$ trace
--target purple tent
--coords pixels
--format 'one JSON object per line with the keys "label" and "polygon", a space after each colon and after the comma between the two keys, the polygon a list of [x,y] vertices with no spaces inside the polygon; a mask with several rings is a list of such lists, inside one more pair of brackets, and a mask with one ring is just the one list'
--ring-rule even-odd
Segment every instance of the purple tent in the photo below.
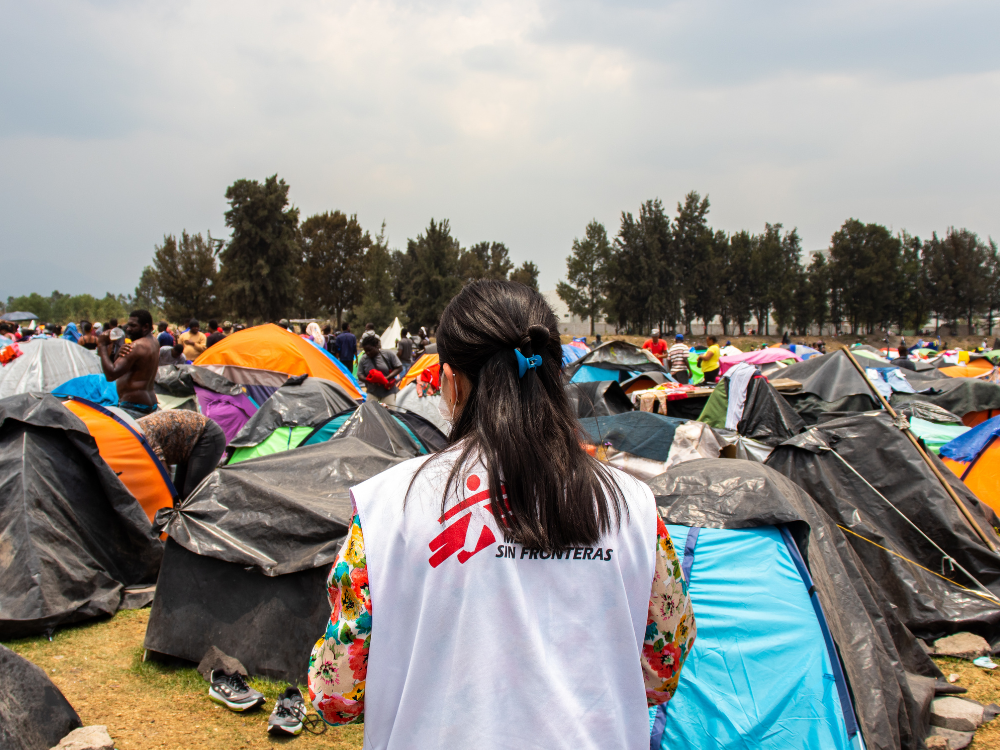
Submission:
{"label": "purple tent", "polygon": [[258,409],[246,393],[236,395],[220,394],[196,385],[194,389],[203,415],[213,420],[223,429],[227,443],[231,441]]}

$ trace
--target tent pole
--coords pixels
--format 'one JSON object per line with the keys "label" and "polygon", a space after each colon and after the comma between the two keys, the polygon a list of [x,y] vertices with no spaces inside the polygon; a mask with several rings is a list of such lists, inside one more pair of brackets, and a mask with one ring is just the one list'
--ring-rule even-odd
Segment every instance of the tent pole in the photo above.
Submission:
{"label": "tent pole", "polygon": [[[928,456],[923,448],[909,429],[900,430],[905,434],[947,493],[957,506],[962,515],[991,551],[997,553],[997,548],[984,532],[960,498]],[[844,347],[843,351],[862,377],[871,391],[894,420],[899,416],[884,397],[872,384],[864,370],[849,349]]]}

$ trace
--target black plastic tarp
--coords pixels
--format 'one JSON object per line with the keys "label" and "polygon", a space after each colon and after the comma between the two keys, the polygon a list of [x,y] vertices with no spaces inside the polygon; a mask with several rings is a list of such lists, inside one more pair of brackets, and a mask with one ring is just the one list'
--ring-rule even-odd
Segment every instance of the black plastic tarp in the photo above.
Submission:
{"label": "black plastic tarp", "polygon": [[158,393],[177,397],[196,396],[194,386],[198,386],[216,393],[235,396],[244,392],[243,387],[208,369],[191,365],[166,365],[158,368],[154,389]]}
{"label": "black plastic tarp", "polygon": [[0,400],[0,582],[0,637],[8,638],[51,632],[60,625],[114,613],[119,607],[124,586],[155,581],[163,549],[139,503],[102,459],[84,423],[50,395],[24,394]]}
{"label": "black plastic tarp", "polygon": [[334,383],[323,379],[305,376],[299,376],[289,379],[265,402],[229,444],[230,448],[251,447],[265,441],[278,427],[317,426],[344,411],[355,407],[358,403]]}
{"label": "black plastic tarp", "polygon": [[585,441],[595,445],[608,445],[617,450],[655,461],[666,461],[677,427],[687,421],[648,412],[634,411],[610,416],[584,418],[579,421],[585,433]]}
{"label": "black plastic tarp", "polygon": [[803,431],[806,427],[805,423],[769,382],[763,376],[757,376],[750,379],[742,418],[737,426],[737,431],[740,435],[770,446],[774,446]]}
{"label": "black plastic tarp", "polygon": [[41,668],[0,644],[0,748],[7,750],[49,750],[57,745],[64,736],[82,725],[80,718],[61,692],[52,682]]}
{"label": "black plastic tarp", "polygon": [[634,344],[617,340],[604,343],[568,365],[564,369],[564,379],[568,382],[583,365],[617,371],[645,372],[654,370],[664,372],[668,371],[657,361],[652,361],[642,348]]}
{"label": "black plastic tarp", "polygon": [[[845,536],[902,621],[918,636],[930,640],[958,631],[972,631],[1000,644],[1000,603],[979,593],[975,584],[958,565],[994,594],[1000,595],[1000,556],[990,551],[965,519],[915,448],[883,411],[849,415],[817,425],[776,448],[765,463],[800,485],[845,531]],[[976,498],[935,456],[930,456],[983,530],[1000,547],[1000,539],[993,530],[1000,522],[993,512]]]}
{"label": "black plastic tarp", "polygon": [[973,378],[948,378],[947,376],[928,382],[917,381],[917,377],[924,373],[910,373],[908,379],[918,390],[922,385],[934,389],[929,393],[906,394],[902,393],[893,393],[890,402],[893,406],[902,405],[915,401],[923,401],[940,407],[959,416],[964,416],[972,412],[1000,409],[1000,385]]}
{"label": "black plastic tarp", "polygon": [[421,453],[420,448],[387,410],[375,401],[366,401],[354,411],[334,435],[334,439],[354,437],[390,455],[406,458],[417,456]]}
{"label": "black plastic tarp", "polygon": [[429,453],[444,449],[447,445],[447,437],[432,423],[424,417],[417,413],[401,407],[391,406],[386,407],[393,416],[406,424],[423,444]]}
{"label": "black plastic tarp", "polygon": [[[807,563],[847,675],[866,746],[871,750],[922,749],[928,720],[921,701],[913,694],[908,673],[917,683],[940,677],[940,672],[899,620],[835,523],[814,500],[792,482],[764,465],[735,459],[703,459],[680,464],[649,482],[664,522],[689,526],[736,529],[772,525],[787,525]],[[763,560],[747,564],[767,564]]]}
{"label": "black plastic tarp", "polygon": [[619,382],[612,380],[575,383],[568,383],[565,388],[567,398],[573,411],[577,417],[591,417],[608,416],[632,411],[634,407]]}
{"label": "black plastic tarp", "polygon": [[329,564],[334,560],[351,518],[350,488],[403,460],[351,436],[220,467],[175,509],[160,509],[155,522],[169,537],[191,552],[254,568],[270,577]]}

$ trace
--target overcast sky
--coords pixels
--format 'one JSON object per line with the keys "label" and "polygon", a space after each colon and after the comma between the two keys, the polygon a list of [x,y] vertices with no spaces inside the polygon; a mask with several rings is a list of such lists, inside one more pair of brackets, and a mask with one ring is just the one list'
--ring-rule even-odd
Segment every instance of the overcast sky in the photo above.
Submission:
{"label": "overcast sky", "polygon": [[302,216],[333,209],[354,213],[373,233],[385,219],[391,247],[402,248],[434,218],[447,218],[463,246],[482,240],[504,241],[515,261],[532,260],[541,268],[541,288],[550,290],[563,275],[572,241],[595,216],[615,234],[621,213],[657,196],[672,210],[689,189],[710,195],[712,226],[729,231],[762,229],[766,221],[799,228],[805,249],[820,249],[848,216],[925,236],[953,225],[1000,238],[1000,3],[972,0],[602,2],[591,0],[460,2],[217,2],[0,0],[0,294],[131,292],[164,233],[206,231],[226,237],[224,189],[237,178],[283,177]]}

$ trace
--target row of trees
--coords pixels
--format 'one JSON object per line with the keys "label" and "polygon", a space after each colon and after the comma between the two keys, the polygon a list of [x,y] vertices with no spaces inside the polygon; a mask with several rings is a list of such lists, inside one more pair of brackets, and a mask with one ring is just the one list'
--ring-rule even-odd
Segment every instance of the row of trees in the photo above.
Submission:
{"label": "row of trees", "polygon": [[604,226],[596,220],[587,225],[583,238],[574,240],[567,262],[567,282],[560,282],[556,291],[574,314],[593,322],[603,317],[625,331],[645,331],[652,327],[690,332],[696,319],[705,326],[719,318],[724,334],[743,333],[753,320],[757,331],[769,335],[772,319],[778,331],[793,330],[805,335],[813,324],[821,331],[828,325],[840,331],[846,322],[853,332],[922,328],[933,316],[953,324],[964,319],[971,328],[982,314],[991,334],[994,312],[1000,310],[1000,255],[992,238],[985,242],[970,230],[949,228],[943,238],[934,233],[929,241],[849,218],[833,236],[829,248],[804,259],[798,232],[768,223],[760,234],[741,231],[731,235],[708,226],[709,199],[691,191],[670,218],[659,200],[645,201],[637,215],[623,211],[617,236],[610,240]]}
{"label": "row of trees", "polygon": [[89,294],[70,295],[54,291],[50,296],[44,296],[37,293],[16,297],[7,297],[6,310],[10,312],[30,312],[38,315],[40,321],[64,324],[70,321],[88,320],[94,322],[106,322],[111,319],[123,319],[129,309],[133,309],[134,299],[131,295],[113,295],[109,292],[102,298],[97,298]]}

